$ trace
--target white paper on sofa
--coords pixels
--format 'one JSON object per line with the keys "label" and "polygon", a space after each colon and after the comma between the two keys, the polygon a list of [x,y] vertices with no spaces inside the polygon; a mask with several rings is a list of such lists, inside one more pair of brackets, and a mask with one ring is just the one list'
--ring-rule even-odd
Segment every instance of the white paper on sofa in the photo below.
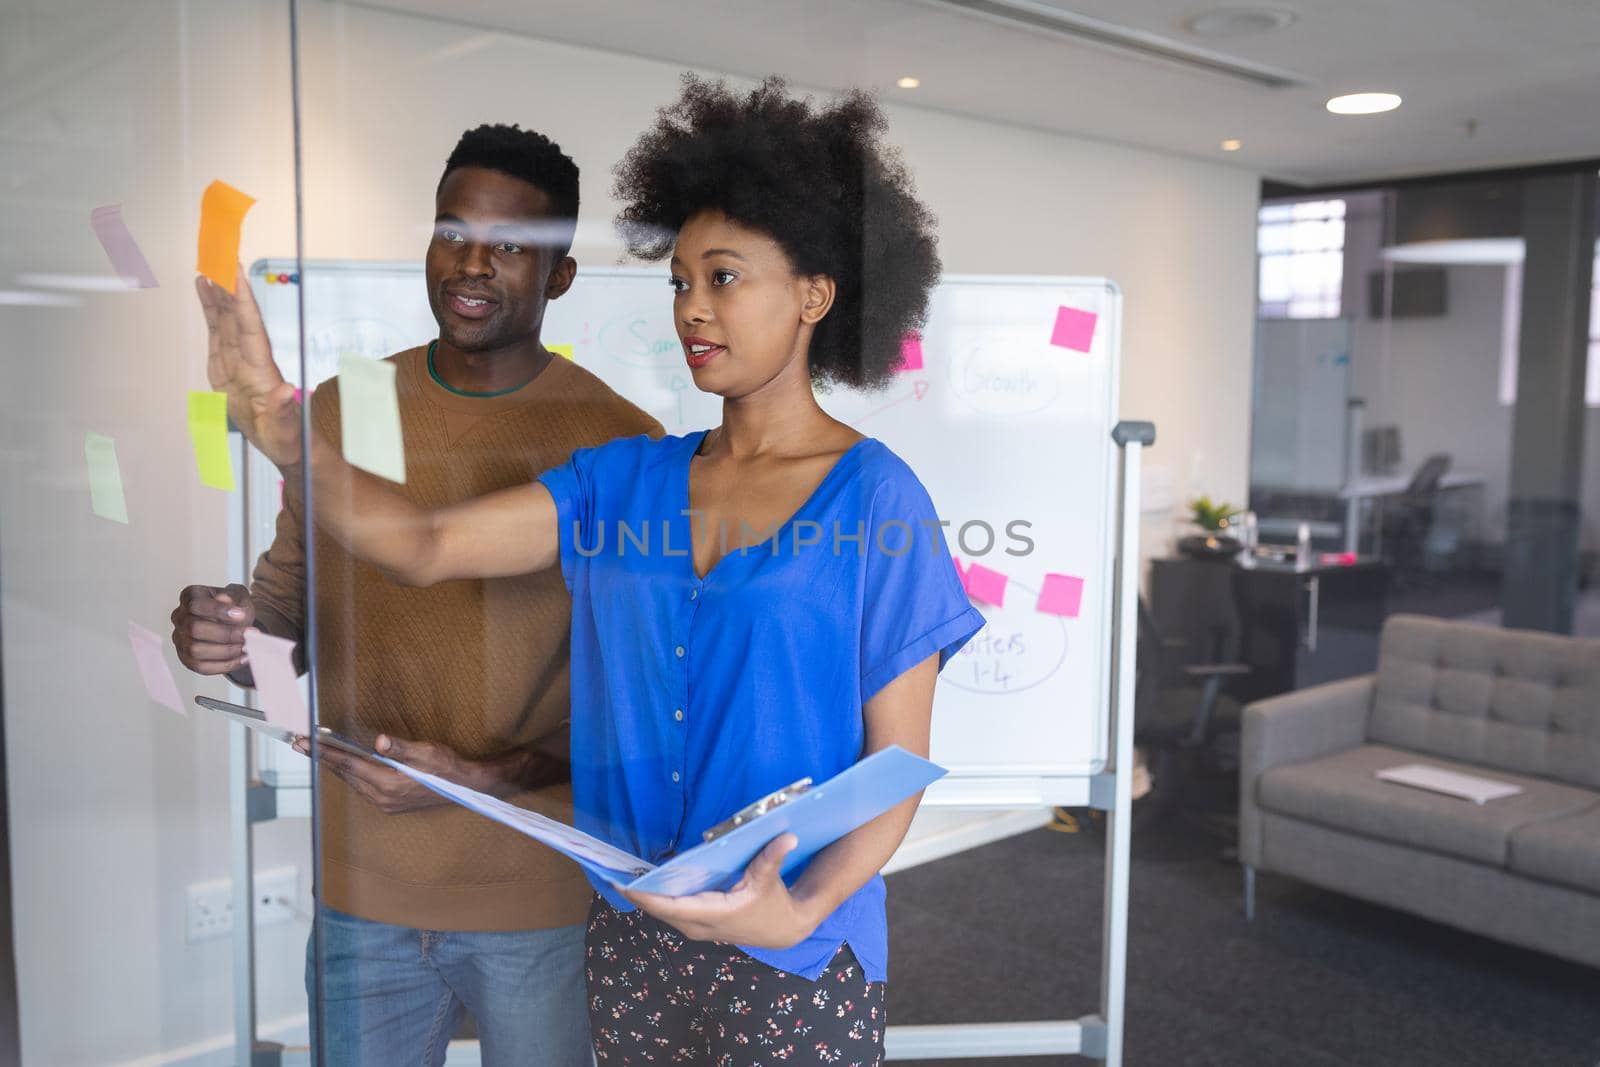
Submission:
{"label": "white paper on sofa", "polygon": [[1522,793],[1524,788],[1514,784],[1428,765],[1413,763],[1377,771],[1375,776],[1382,780],[1453,796],[1481,805],[1491,800]]}

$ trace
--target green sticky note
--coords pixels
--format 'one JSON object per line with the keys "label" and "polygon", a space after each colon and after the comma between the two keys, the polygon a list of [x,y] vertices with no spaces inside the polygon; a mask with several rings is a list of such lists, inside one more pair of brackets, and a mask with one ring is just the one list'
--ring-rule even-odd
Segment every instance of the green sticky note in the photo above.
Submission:
{"label": "green sticky note", "polygon": [[110,438],[92,431],[86,433],[85,450],[89,477],[92,509],[96,515],[125,524],[129,521],[114,441]]}
{"label": "green sticky note", "polygon": [[575,346],[571,344],[551,344],[546,346],[550,351],[570,361],[575,361]]}
{"label": "green sticky note", "polygon": [[341,358],[339,377],[342,447],[344,458],[352,465],[402,485],[406,481],[405,461],[396,384],[396,369],[393,363],[346,353]]}
{"label": "green sticky note", "polygon": [[188,395],[188,427],[202,484],[227,491],[235,490],[233,467],[227,439],[227,395],[221,392],[191,391]]}

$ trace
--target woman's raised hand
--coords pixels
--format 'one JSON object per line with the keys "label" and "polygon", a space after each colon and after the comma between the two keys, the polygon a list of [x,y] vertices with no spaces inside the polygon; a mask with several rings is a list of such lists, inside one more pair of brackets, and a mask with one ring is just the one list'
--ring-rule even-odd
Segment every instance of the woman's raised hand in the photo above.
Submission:
{"label": "woman's raised hand", "polygon": [[301,415],[293,387],[284,380],[275,363],[261,316],[242,266],[237,275],[238,294],[230,293],[203,276],[196,277],[196,288],[208,327],[208,378],[213,389],[227,392],[229,417],[251,443],[280,468],[302,463]]}

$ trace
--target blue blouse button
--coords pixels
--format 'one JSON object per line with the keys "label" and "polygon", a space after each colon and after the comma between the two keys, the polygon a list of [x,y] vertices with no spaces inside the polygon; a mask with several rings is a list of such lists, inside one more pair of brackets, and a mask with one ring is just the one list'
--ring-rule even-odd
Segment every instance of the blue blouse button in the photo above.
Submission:
{"label": "blue blouse button", "polygon": [[675,771],[671,773],[671,778],[674,783],[680,782],[680,773]]}
{"label": "blue blouse button", "polygon": [[685,650],[683,646],[680,645],[675,648],[675,654],[678,658],[682,658],[685,654]]}

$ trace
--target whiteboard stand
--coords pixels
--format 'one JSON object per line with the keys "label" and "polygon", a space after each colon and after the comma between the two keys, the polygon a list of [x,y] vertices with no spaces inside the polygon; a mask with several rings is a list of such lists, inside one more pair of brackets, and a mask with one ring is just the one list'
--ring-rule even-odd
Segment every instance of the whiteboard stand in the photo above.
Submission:
{"label": "whiteboard stand", "polygon": [[1133,752],[1141,461],[1143,448],[1155,443],[1155,426],[1151,422],[1121,421],[1111,433],[1120,451],[1120,505],[1117,525],[1111,682],[1107,695],[1113,739],[1107,767],[1087,780],[1089,806],[1106,812],[1107,825],[1100,1005],[1098,1012],[1074,1020],[888,1027],[886,1034],[886,1060],[910,1060],[1074,1054],[1105,1061],[1108,1067],[1122,1067],[1124,1033]]}

